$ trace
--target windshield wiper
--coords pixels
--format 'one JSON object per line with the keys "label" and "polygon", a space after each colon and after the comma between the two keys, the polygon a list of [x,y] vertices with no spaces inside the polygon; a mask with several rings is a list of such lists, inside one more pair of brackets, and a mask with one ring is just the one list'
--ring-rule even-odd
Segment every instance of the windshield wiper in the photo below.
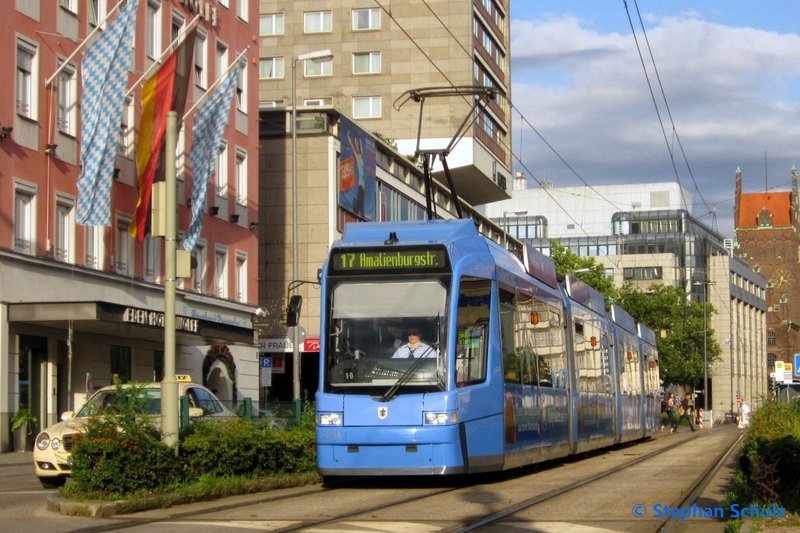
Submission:
{"label": "windshield wiper", "polygon": [[395,397],[397,392],[401,386],[408,382],[416,371],[423,363],[429,359],[428,354],[434,349],[428,345],[428,349],[423,353],[421,357],[417,358],[414,362],[387,391],[380,399],[381,402],[385,402],[389,401]]}

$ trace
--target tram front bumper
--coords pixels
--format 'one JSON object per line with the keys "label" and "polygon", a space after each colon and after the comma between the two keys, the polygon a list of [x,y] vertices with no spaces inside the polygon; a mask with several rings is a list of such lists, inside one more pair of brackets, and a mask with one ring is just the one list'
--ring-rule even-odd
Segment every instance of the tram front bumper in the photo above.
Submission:
{"label": "tram front bumper", "polygon": [[390,428],[384,427],[317,427],[317,464],[319,474],[324,476],[339,475],[345,476],[362,475],[435,475],[464,473],[464,463],[458,425],[439,427]]}

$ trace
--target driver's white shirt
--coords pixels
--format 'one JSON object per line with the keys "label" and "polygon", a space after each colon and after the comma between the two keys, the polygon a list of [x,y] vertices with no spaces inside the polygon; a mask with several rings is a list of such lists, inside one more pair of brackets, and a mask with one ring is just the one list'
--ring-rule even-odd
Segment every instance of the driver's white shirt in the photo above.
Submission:
{"label": "driver's white shirt", "polygon": [[406,343],[398,348],[393,355],[392,358],[407,358],[412,357],[416,358],[429,357],[436,357],[437,354],[435,350],[428,345],[422,342],[420,342],[415,349],[411,347],[410,343]]}

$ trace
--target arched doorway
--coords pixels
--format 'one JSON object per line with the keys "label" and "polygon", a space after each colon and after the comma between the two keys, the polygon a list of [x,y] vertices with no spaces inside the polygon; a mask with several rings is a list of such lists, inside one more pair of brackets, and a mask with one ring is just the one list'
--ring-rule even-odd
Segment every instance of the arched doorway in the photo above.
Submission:
{"label": "arched doorway", "polygon": [[238,400],[238,393],[236,383],[236,366],[232,354],[226,345],[217,345],[211,347],[204,358],[202,372],[203,370],[203,385],[211,389],[220,400],[225,401],[234,401]]}

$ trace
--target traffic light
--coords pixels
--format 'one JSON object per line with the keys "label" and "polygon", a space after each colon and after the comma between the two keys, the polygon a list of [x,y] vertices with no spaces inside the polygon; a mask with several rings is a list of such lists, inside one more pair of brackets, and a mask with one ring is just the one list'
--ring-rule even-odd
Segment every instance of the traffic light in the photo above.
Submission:
{"label": "traffic light", "polygon": [[300,313],[302,305],[302,296],[298,295],[295,295],[291,297],[286,309],[286,316],[285,325],[288,327],[293,327],[298,325]]}

